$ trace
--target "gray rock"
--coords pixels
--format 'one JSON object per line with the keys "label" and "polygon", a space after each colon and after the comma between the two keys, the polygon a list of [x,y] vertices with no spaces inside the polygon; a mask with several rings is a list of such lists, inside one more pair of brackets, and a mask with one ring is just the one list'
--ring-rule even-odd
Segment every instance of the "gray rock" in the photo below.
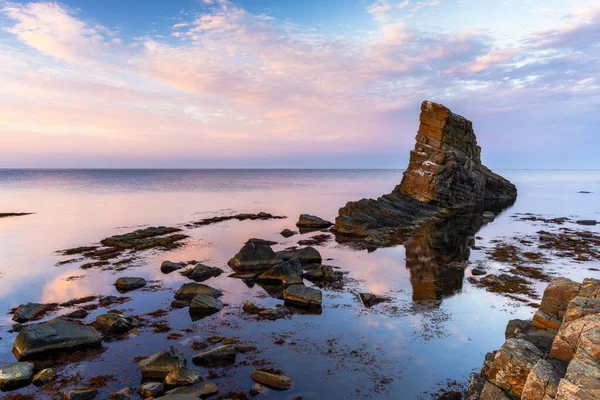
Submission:
{"label": "gray rock", "polygon": [[203,352],[193,356],[192,360],[195,364],[207,367],[217,367],[230,365],[235,363],[236,357],[235,345],[224,345],[219,347]]}
{"label": "gray rock", "polygon": [[285,286],[288,286],[298,284],[303,284],[302,274],[303,272],[302,266],[297,259],[291,259],[283,263],[279,264],[257,277],[258,280],[270,282],[276,282]]}
{"label": "gray rock", "polygon": [[122,293],[137,289],[146,286],[147,282],[144,278],[136,277],[119,277],[116,282],[115,285],[118,291]]}
{"label": "gray rock", "polygon": [[290,230],[291,229],[284,229],[284,230],[279,233],[283,236],[283,237],[288,238],[298,233],[298,232]]}
{"label": "gray rock", "polygon": [[189,313],[194,316],[201,317],[208,316],[216,313],[223,309],[224,305],[220,300],[210,296],[202,294],[199,294],[194,297],[191,302],[189,308]]}
{"label": "gray rock", "polygon": [[228,265],[236,272],[244,272],[265,271],[281,262],[271,247],[275,242],[268,241],[254,238],[248,240],[242,248],[233,258],[228,261]]}
{"label": "gray rock", "polygon": [[286,304],[302,307],[316,308],[320,308],[322,303],[322,292],[317,289],[309,288],[303,285],[294,285],[289,287],[285,290],[283,295],[285,304]]}
{"label": "gray rock", "polygon": [[171,308],[175,309],[179,309],[184,308],[189,306],[190,302],[185,300],[175,300],[171,302]]}
{"label": "gray rock", "polygon": [[300,214],[299,220],[296,224],[297,227],[318,229],[319,228],[325,228],[329,227],[333,225],[333,223],[316,216],[308,214]]}
{"label": "gray rock", "polygon": [[207,398],[214,395],[218,393],[219,389],[215,384],[209,381],[198,383],[188,386],[172,389],[167,392],[168,395],[181,395],[194,396],[195,399],[202,398]]}
{"label": "gray rock", "polygon": [[549,359],[545,360],[544,359],[537,362],[529,374],[525,383],[522,394],[522,398],[526,400],[539,400],[554,399],[556,395],[557,389],[561,379],[565,376],[567,364],[561,361]]}
{"label": "gray rock", "polygon": [[223,273],[223,270],[219,268],[207,266],[203,264],[196,264],[194,268],[186,272],[186,276],[191,279],[197,282],[202,282],[212,277],[217,277]]}
{"label": "gray rock", "polygon": [[360,293],[359,296],[364,306],[368,308],[372,307],[383,302],[387,302],[390,301],[388,298],[371,293]]}
{"label": "gray rock", "polygon": [[177,263],[169,261],[163,261],[160,268],[164,274],[168,274],[184,267],[184,264],[180,263]]}
{"label": "gray rock", "polygon": [[46,304],[32,303],[30,303],[19,305],[16,309],[12,319],[16,322],[22,323],[34,320],[42,315],[47,311],[51,309],[54,305],[50,304]]}
{"label": "gray rock", "polygon": [[57,376],[57,371],[52,368],[47,368],[40,371],[36,374],[34,376],[32,380],[32,383],[37,386],[41,386],[46,384],[54,380]]}
{"label": "gray rock", "polygon": [[143,379],[158,379],[163,380],[171,372],[186,366],[186,361],[183,353],[172,346],[165,351],[160,352],[140,361],[138,365],[141,371]]}
{"label": "gray rock", "polygon": [[95,399],[98,394],[98,390],[91,388],[79,388],[75,389],[68,390],[62,393],[61,399],[66,400],[88,400]]}
{"label": "gray rock", "polygon": [[343,280],[343,273],[339,271],[334,271],[333,267],[328,265],[321,265],[317,267],[309,270],[303,274],[304,278],[312,282],[337,282]]}
{"label": "gray rock", "polygon": [[65,317],[70,318],[77,319],[81,319],[86,318],[89,314],[89,312],[87,310],[83,309],[77,309],[65,315]]}
{"label": "gray rock", "polygon": [[286,390],[290,389],[294,385],[291,379],[283,375],[277,375],[263,371],[255,370],[250,375],[251,379],[256,382],[273,389],[280,390]]}
{"label": "gray rock", "polygon": [[95,346],[101,346],[102,337],[99,332],[91,326],[82,325],[73,320],[63,317],[59,317],[47,322],[24,327],[16,337],[13,348],[13,354],[20,360],[39,355],[51,351],[72,351],[80,347]]}
{"label": "gray rock", "polygon": [[319,265],[322,261],[322,257],[318,251],[313,247],[304,247],[304,248],[288,250],[277,252],[277,256],[283,261],[287,261],[295,258],[305,267],[308,265],[314,264]]}
{"label": "gray rock", "polygon": [[216,289],[204,284],[194,283],[185,283],[179,288],[175,294],[175,300],[181,300],[190,302],[193,298],[200,294],[209,296],[214,298],[218,298],[222,295],[222,291]]}
{"label": "gray rock", "polygon": [[126,317],[120,314],[112,313],[105,314],[99,315],[96,319],[94,324],[97,329],[105,333],[110,334],[117,334],[124,333],[134,328],[139,326],[139,321],[132,317]]}
{"label": "gray rock", "polygon": [[19,362],[15,363],[9,364],[0,369],[0,389],[2,390],[15,389],[20,387],[27,386],[31,383],[34,373],[34,364],[30,362]]}
{"label": "gray rock", "polygon": [[202,381],[202,378],[194,371],[190,369],[185,367],[181,367],[170,372],[165,378],[165,383],[170,386],[188,386]]}
{"label": "gray rock", "polygon": [[137,391],[141,398],[145,399],[147,398],[158,397],[164,394],[164,385],[159,382],[146,382],[139,386]]}
{"label": "gray rock", "polygon": [[580,220],[576,221],[577,224],[587,226],[594,226],[598,224],[599,223],[595,220]]}

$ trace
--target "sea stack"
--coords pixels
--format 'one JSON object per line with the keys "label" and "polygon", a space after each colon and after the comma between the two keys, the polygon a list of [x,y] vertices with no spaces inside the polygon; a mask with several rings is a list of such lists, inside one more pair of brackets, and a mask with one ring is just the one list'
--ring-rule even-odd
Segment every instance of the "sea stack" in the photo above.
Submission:
{"label": "sea stack", "polygon": [[376,200],[365,199],[355,202],[350,202],[340,210],[333,230],[340,236],[353,237],[374,245],[388,245],[395,244],[426,222],[452,214],[467,213],[481,213],[487,210],[498,211],[513,203],[517,196],[517,189],[512,183],[488,169],[481,163],[481,149],[478,145],[471,121],[451,111],[443,105],[424,100],[421,106],[420,123],[415,148],[411,151],[409,165],[403,176],[402,182],[391,193]]}

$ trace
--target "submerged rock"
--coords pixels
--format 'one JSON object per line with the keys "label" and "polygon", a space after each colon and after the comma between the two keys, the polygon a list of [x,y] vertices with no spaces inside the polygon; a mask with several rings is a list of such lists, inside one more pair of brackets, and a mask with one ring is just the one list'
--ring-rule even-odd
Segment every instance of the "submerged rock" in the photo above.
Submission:
{"label": "submerged rock", "polygon": [[77,309],[65,315],[65,317],[70,318],[77,319],[81,319],[86,318],[89,314],[89,312],[87,310],[83,309]]}
{"label": "submerged rock", "polygon": [[177,395],[184,396],[192,396],[191,398],[195,399],[202,398],[207,398],[214,395],[218,393],[219,389],[215,384],[209,381],[204,381],[206,382],[197,383],[187,386],[176,388],[168,391],[167,394],[172,396]]}
{"label": "submerged rock", "polygon": [[283,295],[285,304],[301,307],[316,308],[320,308],[322,303],[322,292],[317,289],[309,288],[303,285],[294,285],[289,287],[285,290]]}
{"label": "submerged rock", "polygon": [[256,315],[260,318],[263,318],[271,320],[275,320],[283,318],[289,315],[291,313],[287,307],[283,306],[271,308],[262,308],[257,306],[253,303],[249,301],[246,301],[243,306],[243,309],[245,313]]}
{"label": "submerged rock", "polygon": [[216,289],[204,284],[194,283],[185,283],[176,291],[175,296],[175,300],[181,300],[190,302],[194,297],[201,294],[216,298],[220,297],[222,295],[222,291]]}
{"label": "submerged rock", "polygon": [[296,224],[297,227],[302,228],[312,228],[316,229],[323,228],[327,228],[333,225],[333,223],[316,216],[308,214],[300,214],[299,220]]}
{"label": "submerged rock", "polygon": [[117,279],[115,285],[118,291],[122,293],[137,289],[146,286],[147,282],[144,278],[134,277],[122,277]]}
{"label": "submerged rock", "polygon": [[253,238],[248,240],[242,248],[233,258],[228,261],[228,265],[236,272],[246,272],[263,271],[267,270],[273,266],[279,264],[281,261],[271,247],[275,242],[268,241],[260,239]]}
{"label": "submerged rock", "polygon": [[304,278],[312,282],[337,282],[342,280],[344,274],[339,271],[334,271],[333,266],[323,265],[318,266],[318,267],[311,269],[303,274]]}
{"label": "submerged rock", "polygon": [[76,388],[78,389],[73,389],[63,392],[61,399],[64,400],[88,400],[95,399],[98,394],[98,390],[94,388]]}
{"label": "submerged rock", "polygon": [[31,383],[34,372],[34,364],[30,362],[18,362],[16,363],[8,364],[0,369],[0,390],[5,390],[14,389],[28,385]]}
{"label": "submerged rock", "polygon": [[294,258],[273,267],[264,273],[257,277],[258,280],[269,282],[276,282],[286,286],[294,285],[303,283],[302,275],[303,271],[302,266],[298,260]]}
{"label": "submerged rock", "polygon": [[32,383],[37,386],[41,386],[46,384],[52,381],[57,378],[57,373],[55,369],[51,368],[47,368],[40,371],[36,374],[35,375],[32,380]]}
{"label": "submerged rock", "polygon": [[235,363],[236,357],[235,345],[224,345],[219,347],[218,347],[193,356],[192,360],[195,364],[207,367],[218,367],[230,365]]}
{"label": "submerged rock", "polygon": [[212,277],[216,277],[222,274],[223,270],[219,268],[207,266],[202,264],[196,264],[192,270],[186,272],[186,276],[191,279],[197,282],[202,282]]}
{"label": "submerged rock", "polygon": [[143,379],[158,379],[163,380],[171,372],[186,366],[186,362],[184,354],[173,346],[165,351],[160,352],[140,361],[138,365],[141,371]]}
{"label": "submerged rock", "polygon": [[50,351],[73,351],[81,347],[96,346],[101,346],[102,337],[99,332],[91,326],[82,325],[73,320],[61,316],[50,321],[34,325],[30,325],[23,328],[16,338],[13,347],[13,352],[19,360],[37,356]]}
{"label": "submerged rock", "polygon": [[109,394],[109,398],[113,400],[133,400],[135,395],[135,393],[133,389],[129,387],[127,387],[116,392]]}
{"label": "submerged rock", "polygon": [[363,199],[357,202],[350,202],[341,208],[333,230],[340,236],[350,237],[375,246],[385,246],[397,244],[426,222],[445,216],[450,212],[462,212],[468,210],[495,210],[508,206],[516,199],[517,193],[516,187],[507,180],[492,172],[481,163],[480,155],[481,149],[478,145],[471,121],[451,112],[447,107],[425,100],[421,106],[420,124],[416,139],[415,149],[411,151],[409,165],[400,184],[391,193],[376,200]]}
{"label": "submerged rock", "polygon": [[283,375],[277,375],[267,372],[259,370],[255,370],[250,375],[251,379],[260,384],[277,390],[286,390],[290,389],[294,385],[291,379]]}
{"label": "submerged rock", "polygon": [[359,296],[361,300],[365,307],[369,308],[381,303],[390,301],[390,299],[388,298],[371,293],[360,293]]}

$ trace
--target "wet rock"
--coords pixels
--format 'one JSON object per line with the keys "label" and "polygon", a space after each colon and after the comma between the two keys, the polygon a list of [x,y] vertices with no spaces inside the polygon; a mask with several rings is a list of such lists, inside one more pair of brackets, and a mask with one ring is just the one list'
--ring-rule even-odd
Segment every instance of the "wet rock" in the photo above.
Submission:
{"label": "wet rock", "polygon": [[268,390],[268,389],[259,383],[255,383],[251,388],[249,392],[251,396],[255,396],[266,393]]}
{"label": "wet rock", "polygon": [[283,237],[288,238],[298,233],[298,232],[290,230],[291,229],[284,229],[284,230],[279,233],[283,236]]}
{"label": "wet rock", "polygon": [[377,294],[369,293],[360,293],[359,296],[362,302],[365,307],[369,308],[380,303],[390,301],[388,298],[376,295]]}
{"label": "wet rock", "polygon": [[199,398],[198,397],[194,395],[178,394],[167,394],[165,395],[155,399],[158,400],[196,400]]}
{"label": "wet rock", "polygon": [[506,391],[509,395],[517,397],[521,396],[528,376],[536,363],[542,359],[543,353],[531,343],[525,340],[519,339],[508,339],[496,354],[493,362],[487,374],[488,379],[493,383]]}
{"label": "wet rock", "polygon": [[256,278],[261,281],[272,282],[276,282],[285,286],[288,286],[298,284],[303,284],[302,274],[303,272],[302,266],[297,259],[291,259],[283,263],[278,264]]}
{"label": "wet rock", "polygon": [[89,314],[89,312],[87,310],[83,309],[77,309],[65,315],[65,317],[70,318],[77,319],[81,319],[86,318]]}
{"label": "wet rock", "polygon": [[233,258],[228,261],[228,265],[236,272],[244,272],[265,271],[281,262],[271,247],[275,242],[268,241],[254,238],[248,240],[242,248]]}
{"label": "wet rock", "polygon": [[181,300],[190,302],[195,297],[198,295],[204,295],[216,298],[220,297],[222,295],[222,291],[216,289],[204,284],[194,283],[185,283],[179,288],[175,294],[175,300]]}
{"label": "wet rock", "polygon": [[320,253],[315,248],[311,247],[303,247],[305,248],[285,250],[277,252],[277,256],[283,261],[287,261],[295,258],[305,267],[309,266],[312,264],[320,265],[322,261],[322,257]]}
{"label": "wet rock", "polygon": [[495,385],[490,382],[486,382],[483,387],[479,400],[512,400],[502,389]]}
{"label": "wet rock", "polygon": [[180,395],[193,396],[194,399],[202,398],[202,399],[210,397],[218,393],[219,389],[215,384],[209,381],[204,381],[206,382],[196,383],[192,385],[173,389],[168,391],[166,395]]}
{"label": "wet rock", "polygon": [[256,315],[262,318],[271,320],[275,320],[283,318],[289,315],[290,311],[286,307],[264,308],[259,307],[250,301],[246,301],[243,306],[243,309],[245,313]]}
{"label": "wet rock", "polygon": [[511,320],[507,325],[505,332],[505,339],[516,338],[526,340],[532,343],[541,350],[549,352],[557,332],[556,330],[551,330],[536,328],[532,326],[531,322],[523,320]]}
{"label": "wet rock", "polygon": [[580,284],[565,278],[559,278],[552,281],[547,287],[544,292],[541,304],[538,310],[533,317],[532,325],[537,328],[558,330],[564,317],[568,305],[571,299],[577,295],[580,289]]}
{"label": "wet rock", "polygon": [[9,364],[0,369],[0,390],[4,390],[15,389],[20,387],[27,386],[31,383],[34,372],[34,364],[30,362],[19,362],[15,363]]}
{"label": "wet rock", "polygon": [[134,277],[122,277],[118,278],[115,284],[116,287],[119,292],[123,293],[137,289],[146,286],[147,282],[144,278]]}
{"label": "wet rock", "polygon": [[194,297],[190,303],[189,310],[189,314],[200,317],[208,316],[216,313],[223,309],[224,305],[219,299],[215,299],[214,297],[202,294],[199,294]]}
{"label": "wet rock", "polygon": [[103,307],[107,307],[112,305],[115,304],[120,304],[130,299],[126,297],[106,296],[104,296],[99,299],[99,305]]}
{"label": "wet rock", "polygon": [[261,220],[280,219],[284,219],[288,217],[282,216],[275,216],[269,213],[263,212],[259,212],[258,214],[246,213],[238,214],[234,215],[220,216],[213,217],[204,219],[187,224],[186,223],[186,227],[191,228],[213,224],[231,220],[235,219],[239,221],[252,220]]}
{"label": "wet rock", "polygon": [[595,220],[580,220],[576,221],[577,224],[587,226],[594,226],[598,224],[599,223]]}
{"label": "wet rock", "polygon": [[564,323],[560,328],[551,348],[550,356],[559,360],[568,361],[572,359],[577,349],[581,336],[590,330],[595,329],[600,327],[600,314],[592,314],[576,320]]}
{"label": "wet rock", "polygon": [[117,400],[132,400],[137,397],[135,394],[134,390],[132,388],[128,387],[120,390],[109,395],[110,399]]}
{"label": "wet rock", "polygon": [[95,399],[98,394],[98,390],[91,388],[78,388],[74,389],[68,390],[62,393],[61,400],[88,400]]}
{"label": "wet rock", "polygon": [[158,379],[163,380],[171,372],[186,366],[186,361],[183,353],[172,346],[165,351],[160,352],[140,361],[138,365],[141,371],[143,379]]}
{"label": "wet rock", "polygon": [[256,346],[248,343],[236,343],[234,346],[236,353],[245,353],[254,351],[258,350]]}
{"label": "wet rock", "polygon": [[175,300],[171,302],[171,308],[175,309],[179,309],[184,308],[189,306],[190,302],[185,300]]}
{"label": "wet rock", "polygon": [[496,210],[511,204],[516,199],[517,193],[516,187],[504,178],[492,172],[481,163],[480,151],[471,122],[440,104],[424,101],[421,106],[420,124],[416,139],[415,149],[411,151],[409,164],[401,183],[393,192],[376,200],[363,199],[357,202],[350,202],[340,209],[334,230],[338,235],[354,237],[376,246],[384,246],[396,244],[424,223],[448,214],[448,210],[460,211],[478,209]]}
{"label": "wet rock", "polygon": [[566,363],[557,360],[547,359],[548,360],[543,359],[537,362],[529,374],[525,383],[522,394],[522,398],[528,400],[541,400],[554,399],[556,395],[557,389],[560,382],[561,378],[565,376],[566,370]]}
{"label": "wet rock", "polygon": [[186,273],[187,277],[197,282],[202,282],[212,277],[216,277],[222,274],[223,270],[219,268],[207,266],[203,264],[196,264],[194,268]]}
{"label": "wet rock", "polygon": [[333,267],[328,265],[321,265],[317,267],[309,270],[303,274],[303,278],[304,278],[312,282],[338,282],[343,280],[343,273],[339,271],[334,271]]}
{"label": "wet rock", "polygon": [[329,227],[333,225],[333,223],[316,216],[308,214],[300,214],[299,220],[296,224],[297,227],[306,228],[311,228],[316,229],[325,228]]}
{"label": "wet rock", "polygon": [[487,271],[481,268],[474,268],[471,270],[471,274],[474,276],[478,276],[487,274]]}
{"label": "wet rock", "polygon": [[168,274],[184,267],[185,265],[186,264],[167,261],[163,261],[160,268],[164,274]]}
{"label": "wet rock", "polygon": [[280,390],[286,390],[290,389],[294,385],[291,379],[283,375],[277,375],[263,371],[256,370],[251,373],[250,378],[254,381],[260,384],[273,389]]}
{"label": "wet rock", "polygon": [[95,346],[101,346],[102,337],[99,332],[91,326],[82,325],[73,320],[63,317],[59,317],[47,322],[24,327],[16,337],[13,348],[13,354],[20,360],[39,355],[51,351],[72,351],[80,347]]}
{"label": "wet rock", "polygon": [[132,317],[126,317],[120,314],[114,313],[109,313],[105,314],[99,315],[96,319],[94,324],[97,329],[105,333],[110,334],[117,334],[124,333],[138,326],[139,326],[139,321]]}
{"label": "wet rock", "polygon": [[170,372],[165,378],[165,384],[172,386],[188,386],[200,382],[202,379],[196,372],[186,367],[182,367],[177,369]]}
{"label": "wet rock", "polygon": [[52,309],[56,307],[56,304],[46,304],[32,303],[28,303],[23,305],[19,305],[16,309],[12,319],[16,322],[22,323],[27,322],[31,320],[39,319],[43,314]]}
{"label": "wet rock", "polygon": [[224,345],[219,347],[203,352],[193,356],[192,360],[195,364],[206,367],[218,367],[230,365],[235,363],[236,357],[235,345]]}
{"label": "wet rock", "polygon": [[35,375],[32,380],[32,383],[37,386],[42,386],[54,380],[57,376],[57,371],[52,368],[47,368],[40,371],[36,374]]}
{"label": "wet rock", "polygon": [[13,332],[20,332],[22,329],[23,327],[24,326],[18,323],[16,323],[11,326],[12,333]]}
{"label": "wet rock", "polygon": [[144,399],[158,397],[164,394],[164,385],[159,382],[147,382],[139,386],[137,391],[141,398]]}
{"label": "wet rock", "polygon": [[322,292],[317,289],[309,288],[303,285],[294,285],[289,287],[285,290],[283,295],[285,304],[290,305],[301,307],[316,308],[320,308],[322,303]]}

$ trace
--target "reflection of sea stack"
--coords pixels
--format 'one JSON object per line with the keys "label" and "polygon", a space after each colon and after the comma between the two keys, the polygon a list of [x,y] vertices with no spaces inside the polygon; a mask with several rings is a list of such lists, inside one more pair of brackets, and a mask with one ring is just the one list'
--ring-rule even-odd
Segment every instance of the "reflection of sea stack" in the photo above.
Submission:
{"label": "reflection of sea stack", "polygon": [[391,193],[376,200],[368,199],[347,203],[339,212],[334,229],[338,235],[353,237],[377,246],[396,244],[401,236],[405,237],[426,221],[452,214],[489,210],[496,211],[511,204],[516,199],[517,191],[514,185],[507,180],[491,171],[481,163],[480,155],[481,149],[477,144],[471,121],[452,112],[442,105],[426,101],[422,103],[419,130],[417,134],[415,149],[411,151],[410,161],[401,183]]}
{"label": "reflection of sea stack", "polygon": [[454,266],[450,264],[467,261],[470,255],[470,250],[469,246],[473,240],[472,235],[481,227],[482,219],[472,216],[470,217],[450,218],[440,223],[433,224],[416,232],[413,236],[404,243],[406,250],[406,266],[410,271],[410,278],[413,291],[413,300],[431,300],[440,299],[458,292],[462,289],[464,270],[463,266]]}

